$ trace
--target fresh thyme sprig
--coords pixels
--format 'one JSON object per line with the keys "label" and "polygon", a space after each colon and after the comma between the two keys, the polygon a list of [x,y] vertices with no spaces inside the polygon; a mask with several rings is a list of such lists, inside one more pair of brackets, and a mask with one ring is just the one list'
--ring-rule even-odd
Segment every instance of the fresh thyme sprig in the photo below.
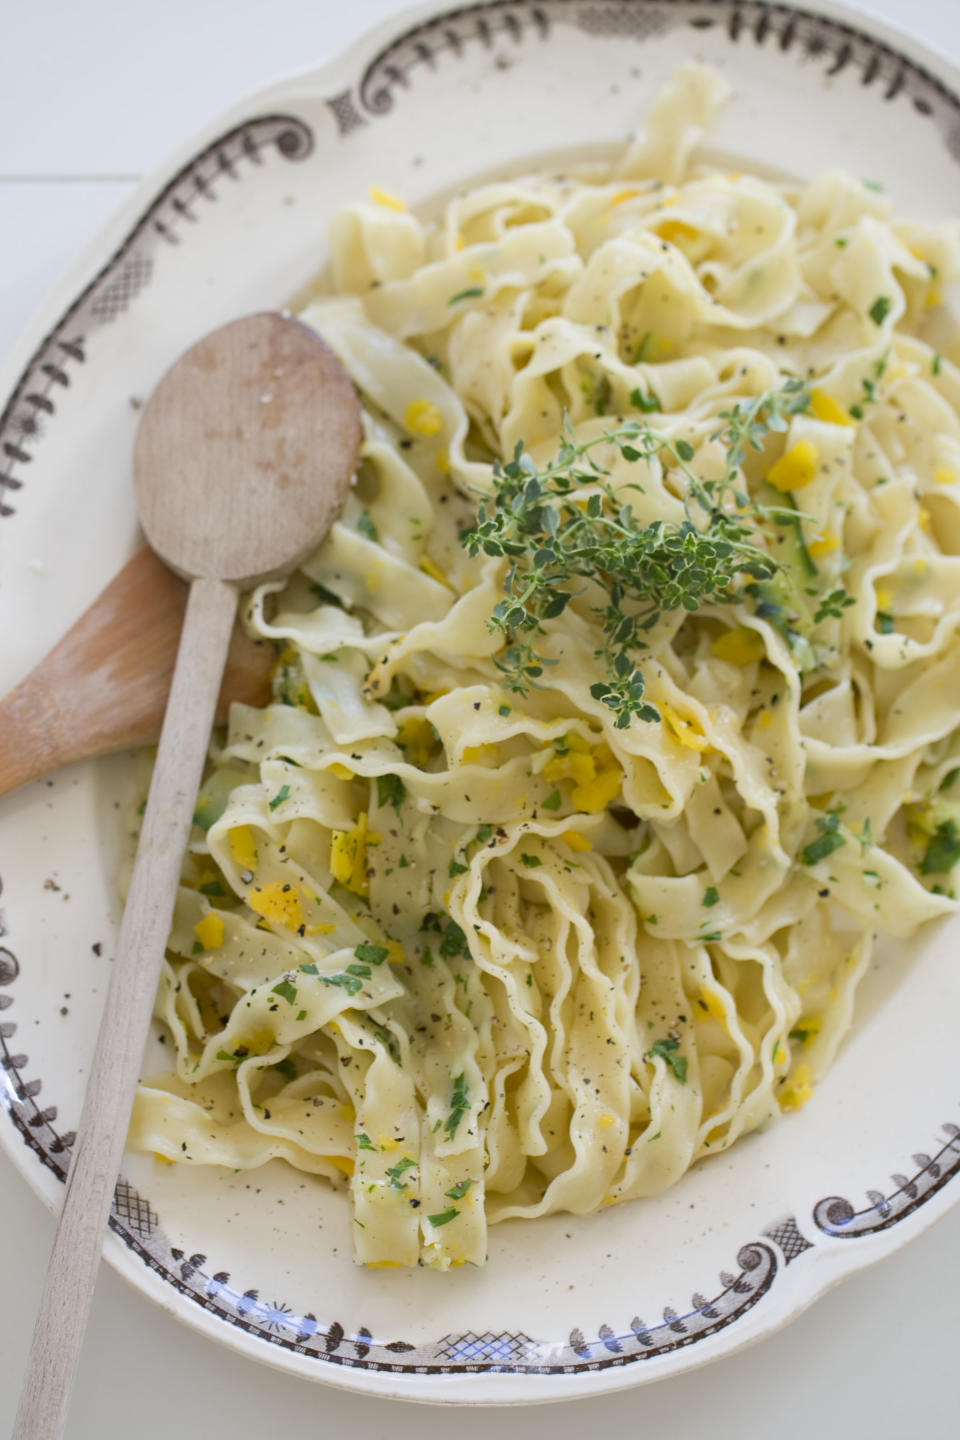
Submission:
{"label": "fresh thyme sprig", "polygon": [[[801,380],[788,380],[784,386],[719,414],[724,426],[713,435],[727,443],[726,468],[720,480],[702,480],[688,467],[695,454],[689,441],[662,436],[645,420],[630,420],[588,441],[579,441],[567,421],[557,457],[540,470],[518,442],[511,461],[494,464],[492,494],[481,502],[475,524],[460,537],[469,553],[507,558],[503,600],[496,604],[488,624],[504,636],[506,646],[496,660],[507,688],[523,695],[553,662],[540,653],[536,640],[586,587],[577,581],[593,582],[605,593],[605,603],[593,607],[602,625],[604,644],[597,652],[607,677],[591,687],[591,694],[614,712],[617,728],[626,728],[633,718],[658,720],[658,711],[643,699],[644,680],[634,660],[662,612],[732,601],[738,575],[767,580],[780,568],[777,561],[754,543],[756,519],[781,517],[780,509],[755,506],[738,486],[738,473],[749,445],[759,450],[768,431],[786,429],[787,417],[805,409],[810,400]],[[623,491],[643,491],[639,483],[614,488],[594,451],[613,444],[629,463],[668,457],[686,478],[685,519],[677,525],[657,520],[640,525]]]}

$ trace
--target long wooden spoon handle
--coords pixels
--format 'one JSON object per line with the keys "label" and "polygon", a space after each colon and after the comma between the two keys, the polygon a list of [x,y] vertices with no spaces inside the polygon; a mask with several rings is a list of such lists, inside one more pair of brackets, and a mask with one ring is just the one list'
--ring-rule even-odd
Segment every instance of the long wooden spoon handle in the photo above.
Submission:
{"label": "long wooden spoon handle", "polygon": [[175,897],[237,603],[236,588],[220,580],[193,581],[169,701],[134,868],[63,1203],[35,1329],[28,1369],[12,1440],[56,1440],[60,1436],[80,1352],[100,1258],[111,1198],[115,1187]]}

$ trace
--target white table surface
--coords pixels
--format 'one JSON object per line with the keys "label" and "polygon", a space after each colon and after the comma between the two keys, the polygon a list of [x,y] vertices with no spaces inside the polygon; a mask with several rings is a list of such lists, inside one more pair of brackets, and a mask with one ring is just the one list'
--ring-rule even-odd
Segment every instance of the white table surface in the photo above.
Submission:
{"label": "white table surface", "polygon": [[[932,1440],[960,1435],[955,1366],[960,1323],[960,1207],[905,1249],[826,1296],[788,1328],[752,1349],[687,1376],[597,1400],[497,1412],[458,1411],[371,1400],[282,1375],[196,1337],[103,1267],[66,1434],[73,1440],[107,1440],[130,1432],[145,1440],[179,1434],[209,1440],[283,1430],[294,1435],[351,1433],[367,1440],[472,1440],[496,1427],[509,1438],[549,1425],[554,1440],[572,1440],[590,1426],[599,1434],[642,1433],[663,1440],[732,1436],[792,1440],[909,1436]],[[0,100],[0,347],[8,346],[44,294],[141,176],[198,127],[247,90],[326,60],[377,20],[403,8],[393,0],[167,0],[151,7],[128,0],[36,0],[18,7],[1,3],[4,74]],[[9,1434],[54,1224],[4,1154],[0,1156],[0,1434]],[[955,0],[872,0],[872,13],[894,21],[960,62],[960,8]]]}

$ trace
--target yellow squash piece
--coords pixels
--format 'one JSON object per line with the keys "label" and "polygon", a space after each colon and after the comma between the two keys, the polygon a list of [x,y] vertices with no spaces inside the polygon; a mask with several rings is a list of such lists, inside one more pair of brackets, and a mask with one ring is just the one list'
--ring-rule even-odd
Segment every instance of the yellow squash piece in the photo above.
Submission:
{"label": "yellow squash piece", "polygon": [[366,812],[361,812],[356,825],[347,831],[332,831],[330,853],[330,869],[334,878],[355,894],[365,896],[369,894],[369,882],[366,871],[366,849],[368,838],[368,824]]}
{"label": "yellow squash piece", "polygon": [[441,413],[435,404],[426,399],[415,399],[407,405],[404,414],[404,423],[410,433],[428,437],[438,434],[443,428],[443,421]]}
{"label": "yellow squash piece", "polygon": [[740,627],[726,631],[712,642],[711,649],[715,657],[742,668],[765,657],[765,645],[762,637],[758,632],[746,627]]}
{"label": "yellow squash piece", "polygon": [[243,825],[232,828],[229,832],[229,844],[231,855],[235,863],[243,870],[251,871],[255,870],[257,863],[257,852],[252,828],[248,825]]}
{"label": "yellow squash piece", "polygon": [[375,185],[369,185],[369,196],[373,202],[384,207],[401,213],[407,210],[407,205],[403,200],[392,193]]}
{"label": "yellow squash piece", "polygon": [[222,943],[224,936],[224,923],[222,918],[211,910],[203,919],[195,924],[194,932],[198,940],[205,950],[217,949]]}
{"label": "yellow squash piece", "polygon": [[677,711],[666,702],[659,702],[658,707],[667,730],[671,737],[682,746],[702,753],[710,748],[710,744],[706,736],[698,730],[693,721],[679,715]]}
{"label": "yellow squash piece", "polygon": [[853,417],[838,401],[821,389],[815,388],[811,393],[810,409],[815,418],[823,422],[852,427],[856,424]]}
{"label": "yellow squash piece", "polygon": [[819,453],[815,445],[809,440],[801,440],[782,456],[772,467],[766,477],[769,484],[783,493],[799,490],[810,484],[815,478],[819,469]]}
{"label": "yellow squash piece", "polygon": [[256,886],[248,893],[247,902],[253,910],[273,925],[299,930],[304,924],[299,892],[294,886],[275,881],[263,886]]}

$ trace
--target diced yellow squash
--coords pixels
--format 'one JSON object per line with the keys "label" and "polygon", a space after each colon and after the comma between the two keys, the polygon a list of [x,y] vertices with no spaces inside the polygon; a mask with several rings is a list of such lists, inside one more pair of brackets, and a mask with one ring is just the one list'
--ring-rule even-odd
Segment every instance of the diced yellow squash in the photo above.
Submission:
{"label": "diced yellow squash", "polygon": [[807,548],[810,556],[814,559],[822,558],[836,551],[840,545],[840,539],[833,531],[825,531],[808,542]]}
{"label": "diced yellow squash", "polygon": [[247,896],[247,902],[252,909],[271,924],[298,931],[304,924],[299,891],[292,885],[275,881],[263,886],[254,886]]}
{"label": "diced yellow squash", "polygon": [[587,837],[577,830],[569,829],[561,833],[560,838],[572,851],[583,852],[592,850],[592,842]]}
{"label": "diced yellow squash", "polygon": [[423,555],[419,562],[419,569],[424,573],[441,584],[450,587],[450,583],[448,578],[442,569],[429,556]]}
{"label": "diced yellow squash", "polygon": [[224,936],[224,920],[212,910],[194,925],[194,932],[198,940],[205,950],[217,949],[222,943]]}
{"label": "diced yellow squash", "polygon": [[679,715],[677,711],[666,702],[659,702],[658,707],[668,733],[680,745],[699,752],[703,752],[711,748],[708,739],[696,726],[693,721]]}
{"label": "diced yellow squash", "polygon": [[810,440],[801,440],[782,456],[771,468],[766,477],[768,482],[781,492],[792,492],[803,488],[811,483],[818,473],[820,457],[816,446]]}
{"label": "diced yellow squash", "polygon": [[763,658],[766,652],[762,636],[757,632],[747,627],[739,627],[724,632],[712,642],[711,648],[713,655],[722,660],[742,668]]}
{"label": "diced yellow squash", "polygon": [[802,1064],[797,1067],[780,1092],[778,1097],[780,1108],[785,1111],[792,1111],[800,1109],[811,1099],[814,1092],[811,1069],[808,1065]]}
{"label": "diced yellow squash", "polygon": [[430,437],[440,432],[444,426],[441,413],[435,404],[424,398],[411,401],[405,408],[404,421],[407,430],[414,434]]}
{"label": "diced yellow squash", "polygon": [[362,812],[356,825],[347,831],[334,830],[331,835],[330,868],[334,878],[354,893],[365,897],[369,892],[369,882],[366,870],[366,849],[368,837],[366,812]]}
{"label": "diced yellow squash", "polygon": [[934,475],[934,482],[940,485],[946,485],[955,483],[957,476],[957,472],[950,467],[945,465],[939,465],[936,469]]}
{"label": "diced yellow squash", "polygon": [[328,767],[330,773],[341,780],[348,781],[354,779],[354,773],[346,766],[339,762],[335,762]]}
{"label": "diced yellow squash", "polygon": [[325,1158],[346,1176],[352,1176],[354,1172],[355,1164],[353,1157],[332,1155]]}
{"label": "diced yellow squash", "polygon": [[392,193],[375,185],[369,185],[369,194],[372,201],[377,204],[397,212],[405,212],[408,208],[406,202]]}
{"label": "diced yellow squash", "polygon": [[234,861],[242,870],[253,871],[257,864],[257,852],[252,828],[248,825],[242,825],[232,828],[229,832],[229,846],[231,855]]}
{"label": "diced yellow squash", "polygon": [[432,749],[437,742],[433,727],[424,717],[411,717],[403,721],[398,731],[397,743],[404,751],[410,763],[421,769],[425,768],[429,760]]}
{"label": "diced yellow squash", "polygon": [[594,778],[586,782],[574,786],[571,792],[571,800],[578,810],[590,814],[598,813],[603,810],[619,795],[623,781],[623,773],[618,763],[613,766],[600,769]]}
{"label": "diced yellow squash", "polygon": [[815,387],[811,393],[810,409],[815,418],[823,422],[852,427],[856,424],[853,416],[834,398],[821,389]]}

